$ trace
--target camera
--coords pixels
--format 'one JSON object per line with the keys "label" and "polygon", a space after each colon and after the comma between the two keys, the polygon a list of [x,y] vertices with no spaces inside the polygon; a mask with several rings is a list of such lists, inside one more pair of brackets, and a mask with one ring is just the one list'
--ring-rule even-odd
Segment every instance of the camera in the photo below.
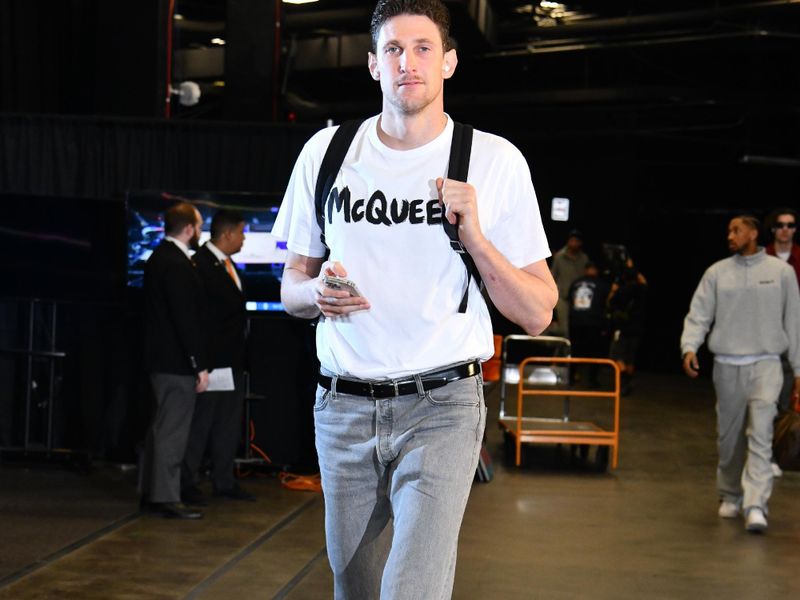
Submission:
{"label": "camera", "polygon": [[633,277],[635,278],[635,270],[628,266],[628,262],[630,258],[630,254],[625,246],[620,244],[616,244],[602,243],[602,250],[610,280],[616,282],[626,276],[628,271],[634,271]]}

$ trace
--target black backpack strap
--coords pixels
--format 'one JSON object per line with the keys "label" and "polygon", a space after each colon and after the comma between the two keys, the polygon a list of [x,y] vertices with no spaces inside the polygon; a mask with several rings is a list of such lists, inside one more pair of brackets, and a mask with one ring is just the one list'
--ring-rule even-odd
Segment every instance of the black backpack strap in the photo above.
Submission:
{"label": "black backpack strap", "polygon": [[325,240],[325,218],[324,211],[325,203],[330,194],[336,178],[349,148],[363,120],[351,120],[343,122],[334,134],[323,158],[317,178],[315,189],[315,209],[317,221],[321,231],[321,241],[327,247]]}
{"label": "black backpack strap", "polygon": [[[469,168],[473,133],[473,126],[454,122],[454,126],[449,160],[447,177],[454,180],[466,182]],[[482,285],[482,279],[473,259],[466,250],[459,238],[458,229],[458,217],[455,224],[451,224],[443,215],[442,220],[444,229],[450,241],[451,246],[461,257],[467,270],[467,283],[459,307],[460,314],[466,312],[470,279],[474,278],[479,287]]]}

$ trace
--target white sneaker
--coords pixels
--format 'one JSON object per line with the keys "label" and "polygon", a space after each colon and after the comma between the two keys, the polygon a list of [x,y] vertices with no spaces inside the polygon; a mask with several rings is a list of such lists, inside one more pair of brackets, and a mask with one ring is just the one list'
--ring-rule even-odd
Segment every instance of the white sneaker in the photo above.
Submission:
{"label": "white sneaker", "polygon": [[782,469],[781,468],[777,463],[773,462],[771,462],[771,467],[774,478],[778,478],[782,477],[783,473]]}
{"label": "white sneaker", "polygon": [[762,509],[758,508],[751,508],[748,512],[745,525],[747,531],[755,533],[760,533],[767,529],[767,520]]}
{"label": "white sneaker", "polygon": [[732,519],[738,517],[740,512],[739,505],[736,503],[728,501],[722,501],[719,506],[718,513],[719,517],[728,519]]}

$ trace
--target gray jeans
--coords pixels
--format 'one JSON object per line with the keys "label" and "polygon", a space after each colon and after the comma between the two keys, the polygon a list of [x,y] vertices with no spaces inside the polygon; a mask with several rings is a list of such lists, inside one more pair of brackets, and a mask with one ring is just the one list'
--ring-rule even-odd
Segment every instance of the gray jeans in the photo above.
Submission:
{"label": "gray jeans", "polygon": [[455,568],[458,534],[477,465],[486,420],[482,378],[476,375],[427,392],[380,399],[337,393],[335,378],[330,391],[318,386],[315,410],[316,441],[325,500],[327,550],[333,574],[336,600],[439,600],[451,597]]}
{"label": "gray jeans", "polygon": [[723,500],[741,504],[744,510],[757,507],[767,511],[767,503],[772,492],[773,476],[771,467],[773,423],[777,410],[777,404],[783,381],[781,362],[777,360],[764,360],[749,365],[737,366],[714,362],[713,378],[717,399],[718,440],[719,460],[717,472],[717,487]]}

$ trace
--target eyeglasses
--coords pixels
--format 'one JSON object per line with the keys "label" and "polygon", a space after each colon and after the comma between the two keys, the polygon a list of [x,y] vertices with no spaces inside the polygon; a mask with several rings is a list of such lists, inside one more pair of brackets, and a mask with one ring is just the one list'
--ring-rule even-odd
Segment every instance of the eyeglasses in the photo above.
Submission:
{"label": "eyeglasses", "polygon": [[796,229],[796,223],[792,222],[793,223],[781,222],[776,222],[774,226],[775,229],[781,229],[785,228],[792,229]]}

